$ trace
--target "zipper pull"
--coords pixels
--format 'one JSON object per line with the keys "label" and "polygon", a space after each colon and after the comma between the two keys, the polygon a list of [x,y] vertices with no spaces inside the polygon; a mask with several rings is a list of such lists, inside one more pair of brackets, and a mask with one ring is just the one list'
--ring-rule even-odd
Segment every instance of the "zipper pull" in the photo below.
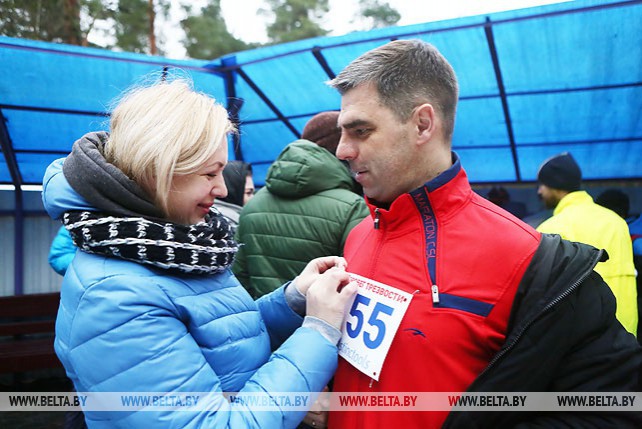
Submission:
{"label": "zipper pull", "polygon": [[432,300],[434,304],[439,304],[440,300],[439,295],[439,290],[437,285],[432,285],[431,289],[432,293]]}
{"label": "zipper pull", "polygon": [[379,208],[376,208],[375,210],[374,229],[377,230],[379,229],[380,225],[380,215]]}

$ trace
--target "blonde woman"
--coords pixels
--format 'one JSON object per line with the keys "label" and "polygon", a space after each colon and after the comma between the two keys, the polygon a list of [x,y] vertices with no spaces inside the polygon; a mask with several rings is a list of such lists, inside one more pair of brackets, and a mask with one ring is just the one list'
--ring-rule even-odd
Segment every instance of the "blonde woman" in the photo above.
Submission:
{"label": "blonde woman", "polygon": [[[348,282],[344,260],[336,256],[312,260],[295,280],[255,303],[229,270],[237,249],[226,220],[212,206],[215,199],[227,195],[222,173],[227,161],[227,135],[234,130],[223,107],[207,96],[194,91],[186,80],[175,80],[142,87],[125,94],[111,115],[110,132],[89,133],[75,143],[71,155],[50,165],[44,177],[43,201],[51,217],[62,220],[80,249],[64,279],[56,328],[55,348],[77,392],[319,392],[328,382],[337,366],[337,344],[346,306],[356,287]],[[84,411],[88,427],[295,427],[304,417],[305,411],[255,412],[237,403],[229,403],[221,396],[199,412],[172,411],[108,412]],[[305,420],[316,426],[314,412]]]}

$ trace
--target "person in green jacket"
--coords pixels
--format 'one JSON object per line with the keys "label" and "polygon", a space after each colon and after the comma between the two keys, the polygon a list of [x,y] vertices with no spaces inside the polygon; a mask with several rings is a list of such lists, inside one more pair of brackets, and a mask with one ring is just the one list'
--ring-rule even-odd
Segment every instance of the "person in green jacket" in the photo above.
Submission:
{"label": "person in green jacket", "polygon": [[369,214],[357,184],[346,167],[334,154],[340,139],[340,130],[337,126],[338,112],[320,112],[310,119],[304,128],[301,138],[287,145],[268,170],[264,187],[246,204],[240,216],[236,239],[241,245],[232,269],[235,275],[252,296],[257,298],[281,286],[283,282],[295,277],[310,260],[320,256],[342,255],[344,244],[350,230]]}
{"label": "person in green jacket", "polygon": [[596,264],[595,271],[601,276],[611,289],[616,299],[617,304],[616,317],[629,332],[636,335],[638,322],[636,276],[633,260],[632,245],[626,221],[613,211],[596,204],[587,192],[581,190],[581,169],[570,153],[565,152],[548,159],[541,166],[538,173],[539,188],[538,193],[548,208],[554,209],[553,215],[537,227],[538,232],[559,234],[562,238],[591,245],[608,253],[608,261]]}

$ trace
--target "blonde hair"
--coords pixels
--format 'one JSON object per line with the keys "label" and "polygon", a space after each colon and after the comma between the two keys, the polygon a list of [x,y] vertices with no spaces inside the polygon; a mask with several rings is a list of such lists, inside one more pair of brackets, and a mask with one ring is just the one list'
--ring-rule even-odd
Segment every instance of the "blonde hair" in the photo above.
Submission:
{"label": "blonde hair", "polygon": [[226,109],[209,96],[195,91],[189,80],[182,78],[170,81],[164,81],[145,87],[138,87],[125,93],[111,114],[110,127],[110,136],[105,148],[105,158],[142,187],[165,213],[168,213],[167,201],[174,175],[183,175],[195,172],[211,157],[221,144],[227,144],[226,137],[230,132],[235,132],[235,128],[228,118]]}

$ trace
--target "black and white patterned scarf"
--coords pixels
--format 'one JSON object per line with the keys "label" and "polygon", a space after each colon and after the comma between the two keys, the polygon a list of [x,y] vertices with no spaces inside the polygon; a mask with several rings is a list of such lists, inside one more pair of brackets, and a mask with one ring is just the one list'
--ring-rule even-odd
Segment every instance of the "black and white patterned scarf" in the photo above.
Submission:
{"label": "black and white patterned scarf", "polygon": [[89,211],[69,211],[64,214],[63,221],[76,246],[87,252],[114,257],[151,265],[177,273],[202,274],[220,273],[231,266],[239,246],[233,239],[232,230],[228,222],[216,209],[212,209],[204,222],[193,225],[183,225],[167,222],[159,222],[141,217],[129,217]]}

